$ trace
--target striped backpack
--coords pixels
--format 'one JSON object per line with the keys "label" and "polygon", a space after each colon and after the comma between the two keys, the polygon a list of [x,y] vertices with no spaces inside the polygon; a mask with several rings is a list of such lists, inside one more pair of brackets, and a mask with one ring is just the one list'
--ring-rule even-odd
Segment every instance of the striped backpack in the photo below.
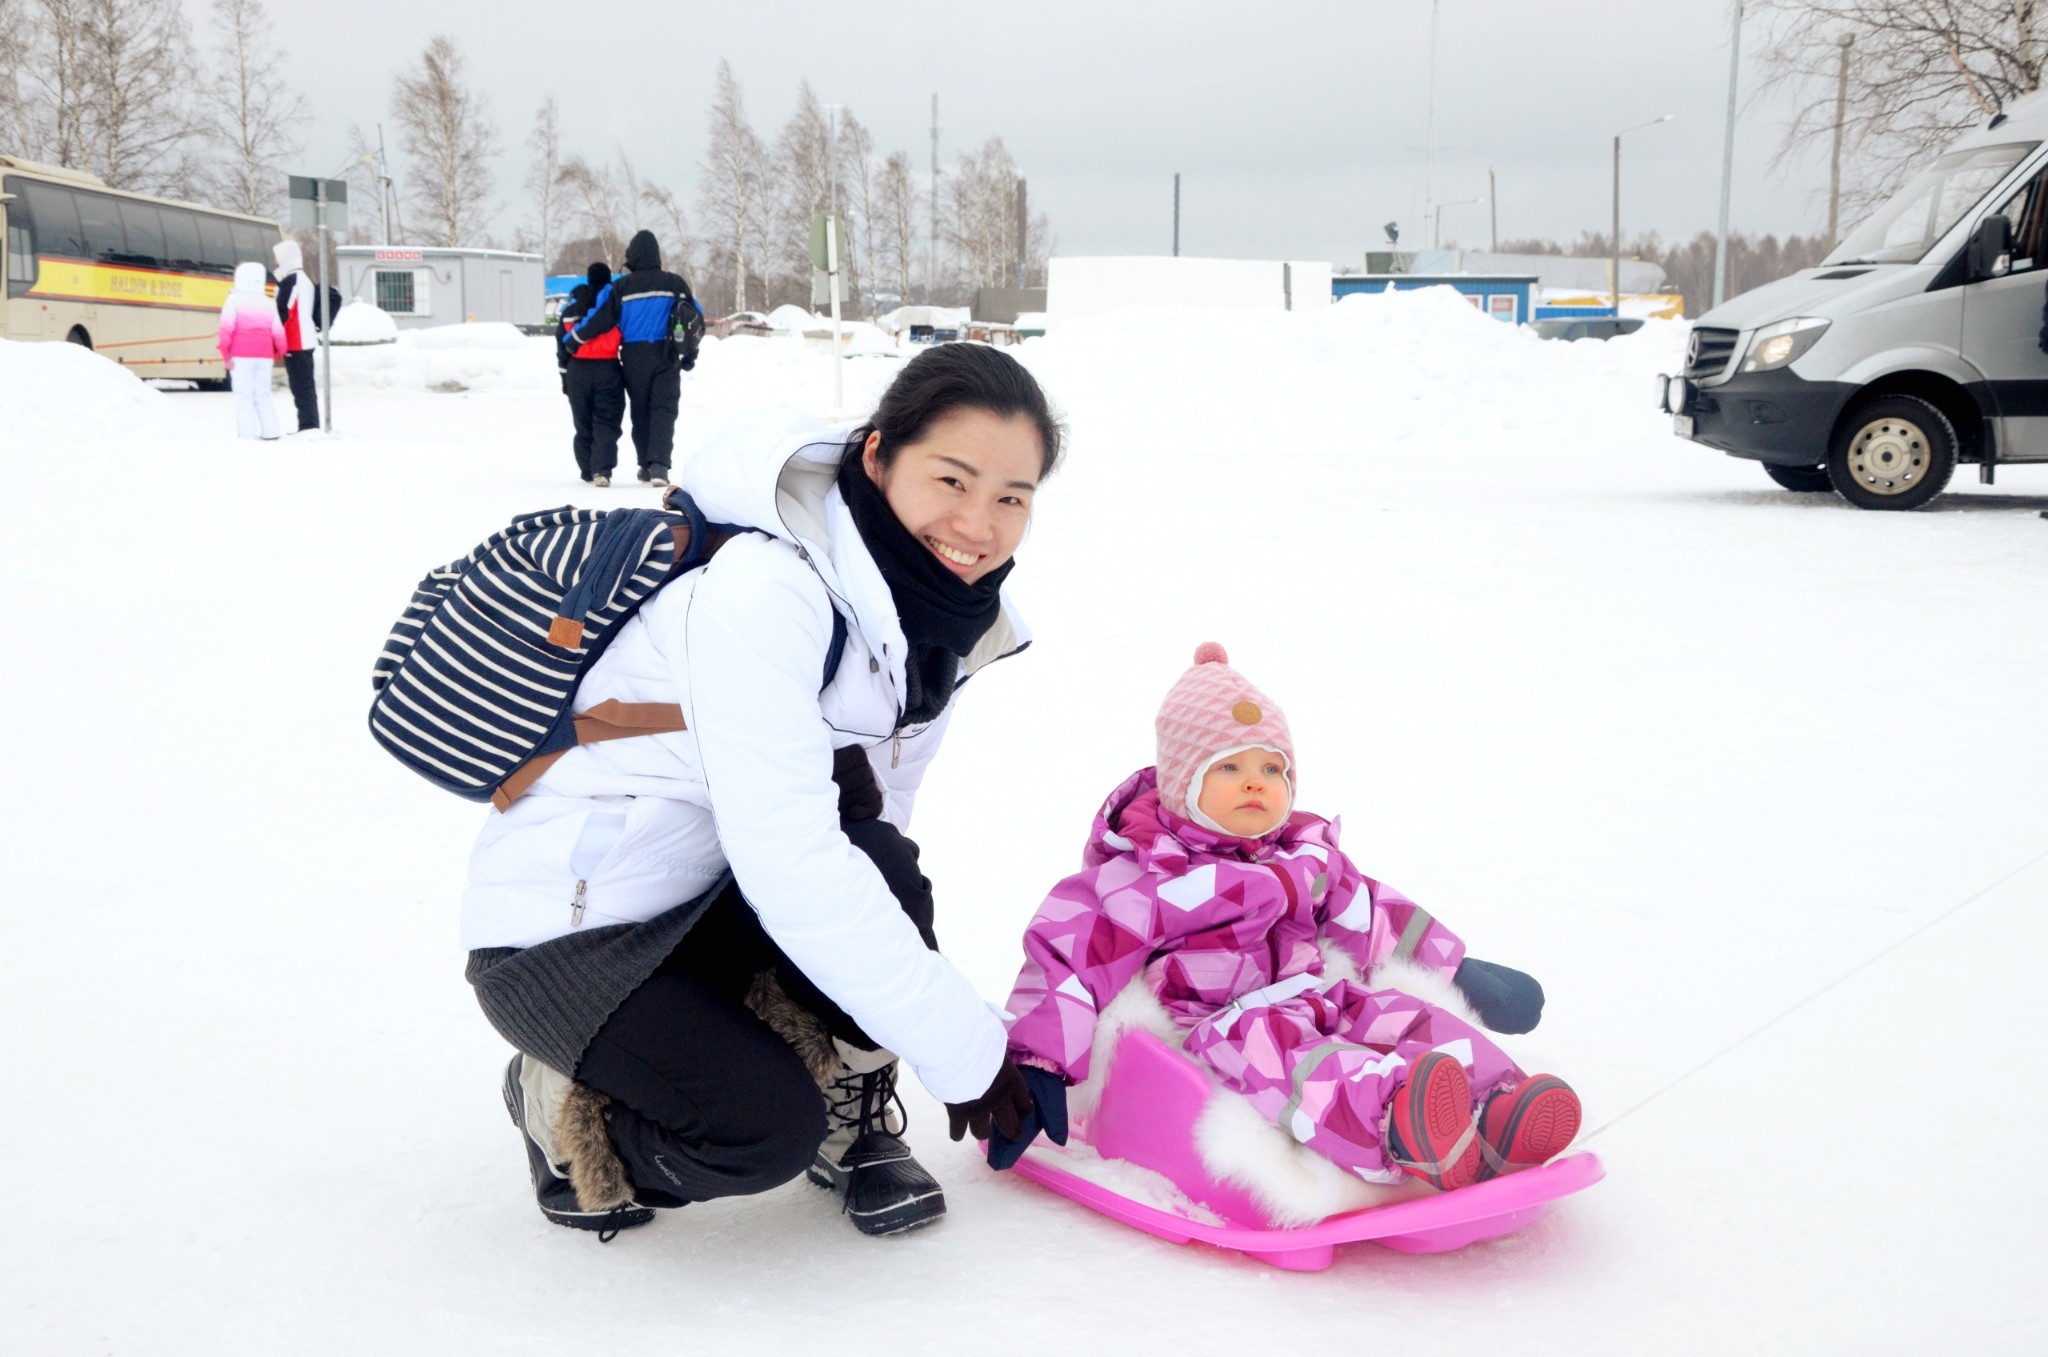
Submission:
{"label": "striped backpack", "polygon": [[[461,557],[426,574],[388,637],[372,672],[371,735],[400,762],[444,790],[506,809],[569,749],[579,744],[684,730],[680,704],[605,701],[584,712],[573,710],[581,680],[623,623],[665,584],[704,564],[743,527],[708,523],[688,493],[671,487],[661,509],[585,510],[566,507],[523,515]],[[846,644],[846,624],[835,608],[823,684],[829,687]]]}

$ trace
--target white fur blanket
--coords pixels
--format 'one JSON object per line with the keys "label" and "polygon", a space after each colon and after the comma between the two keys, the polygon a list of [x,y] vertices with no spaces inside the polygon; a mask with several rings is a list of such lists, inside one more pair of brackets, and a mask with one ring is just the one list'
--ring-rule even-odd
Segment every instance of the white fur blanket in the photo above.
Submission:
{"label": "white fur blanket", "polygon": [[[1365,1182],[1300,1143],[1264,1117],[1244,1096],[1224,1088],[1211,1075],[1214,1093],[1195,1125],[1196,1149],[1212,1176],[1246,1189],[1279,1227],[1303,1226],[1340,1213],[1386,1204],[1429,1191],[1420,1181],[1389,1186]],[[1177,1048],[1186,1035],[1146,986],[1141,975],[1101,1012],[1094,1035],[1089,1078],[1069,1089],[1069,1113],[1082,1122],[1096,1108],[1122,1034],[1133,1029],[1149,1032]],[[1480,1022],[1459,990],[1445,977],[1406,961],[1383,961],[1369,979],[1375,989],[1395,989],[1443,1009],[1478,1027]],[[1325,949],[1328,982],[1357,978],[1356,966],[1334,947]]]}

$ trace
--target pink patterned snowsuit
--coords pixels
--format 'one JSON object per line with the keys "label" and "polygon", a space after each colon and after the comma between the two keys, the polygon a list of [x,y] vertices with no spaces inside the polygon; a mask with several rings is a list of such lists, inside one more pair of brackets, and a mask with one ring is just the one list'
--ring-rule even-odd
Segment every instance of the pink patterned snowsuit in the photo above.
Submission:
{"label": "pink patterned snowsuit", "polygon": [[1056,884],[1025,931],[1026,962],[1010,998],[1010,1047],[1017,1057],[1077,1082],[1086,1078],[1097,1014],[1139,974],[1175,1021],[1190,1029],[1183,1048],[1299,1141],[1368,1181],[1402,1181],[1381,1144],[1385,1109],[1416,1058],[1434,1048],[1452,1053],[1466,1066],[1477,1100],[1524,1077],[1501,1050],[1467,1022],[1407,994],[1325,977],[1321,942],[1334,943],[1366,972],[1381,959],[1405,956],[1450,978],[1464,955],[1464,944],[1400,892],[1364,876],[1338,848],[1338,824],[1297,810],[1281,828],[1257,841],[1227,837],[1174,816],[1160,805],[1153,768],[1145,768],[1116,788],[1095,818],[1081,871]]}

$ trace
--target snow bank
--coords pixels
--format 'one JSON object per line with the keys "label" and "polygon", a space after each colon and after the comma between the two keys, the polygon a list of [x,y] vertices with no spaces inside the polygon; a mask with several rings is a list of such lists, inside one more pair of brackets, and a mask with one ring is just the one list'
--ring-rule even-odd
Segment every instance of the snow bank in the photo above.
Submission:
{"label": "snow bank", "polygon": [[0,339],[0,432],[8,446],[19,449],[53,441],[66,444],[123,437],[150,430],[162,419],[166,397],[105,356],[71,343],[28,342]]}
{"label": "snow bank", "polygon": [[399,331],[395,321],[373,303],[358,300],[347,304],[337,314],[329,336],[336,345],[362,345],[391,343],[398,339]]}
{"label": "snow bank", "polygon": [[[774,309],[766,318],[765,323],[771,328],[781,332],[800,333],[815,326],[822,319],[803,308],[792,304],[785,304]],[[828,318],[824,323],[830,323]]]}
{"label": "snow bank", "polygon": [[1638,436],[1657,419],[1644,372],[1675,369],[1682,359],[1684,323],[1651,321],[1638,333],[1601,344],[1558,344],[1485,316],[1450,287],[1348,296],[1328,308],[1302,312],[1135,308],[1061,324],[1016,350],[1072,419],[1079,443],[1112,447],[1228,431],[1249,456],[1278,439],[1319,445],[1335,456],[1384,451],[1438,454],[1503,448],[1538,439],[1584,441],[1621,429]]}
{"label": "snow bank", "polygon": [[[506,322],[461,324],[398,332],[395,342],[363,347],[336,345],[333,353],[334,379],[337,389],[410,390],[452,394],[495,390],[545,392],[558,389],[559,379],[554,356],[555,341],[547,336],[528,336]],[[346,318],[350,307],[337,316],[337,326]]]}

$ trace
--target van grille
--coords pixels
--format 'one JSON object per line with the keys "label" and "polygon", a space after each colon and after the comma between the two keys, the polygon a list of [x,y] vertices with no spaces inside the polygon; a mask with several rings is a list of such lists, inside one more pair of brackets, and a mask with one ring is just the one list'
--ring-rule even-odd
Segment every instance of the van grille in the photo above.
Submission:
{"label": "van grille", "polygon": [[1695,326],[1690,334],[1684,375],[1695,380],[1707,379],[1721,375],[1732,357],[1739,335],[1738,330]]}

